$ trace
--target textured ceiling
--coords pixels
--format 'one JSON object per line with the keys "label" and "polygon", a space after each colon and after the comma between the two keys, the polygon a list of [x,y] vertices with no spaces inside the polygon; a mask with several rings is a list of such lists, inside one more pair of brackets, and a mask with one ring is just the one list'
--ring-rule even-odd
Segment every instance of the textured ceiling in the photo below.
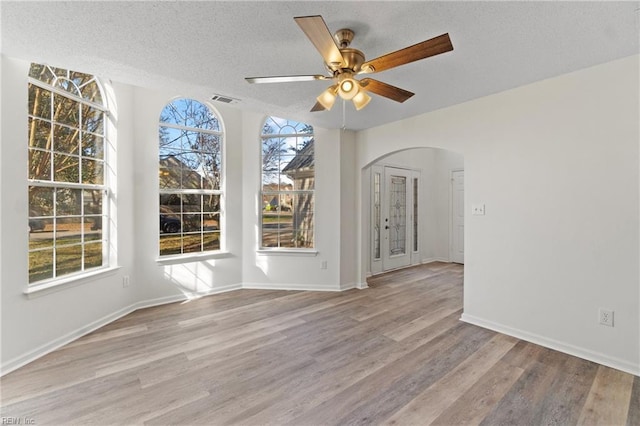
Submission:
{"label": "textured ceiling", "polygon": [[309,113],[316,97],[330,84],[326,81],[249,85],[243,77],[325,73],[321,57],[293,20],[295,16],[322,15],[332,32],[346,26],[357,33],[351,47],[363,50],[368,60],[447,32],[454,46],[454,51],[373,75],[377,79],[414,92],[415,96],[401,104],[376,96],[366,108],[357,113],[351,104],[346,105],[346,128],[363,129],[412,116],[558,75],[638,53],[639,49],[639,2],[354,2],[302,1],[276,2],[185,2],[179,1],[145,2],[17,2],[1,1],[0,6],[2,51],[5,55],[91,73],[116,81],[152,88],[169,88],[178,95],[208,97],[221,94],[242,100],[234,106],[295,119],[328,128],[338,128],[343,126],[343,109],[339,101],[330,112]]}

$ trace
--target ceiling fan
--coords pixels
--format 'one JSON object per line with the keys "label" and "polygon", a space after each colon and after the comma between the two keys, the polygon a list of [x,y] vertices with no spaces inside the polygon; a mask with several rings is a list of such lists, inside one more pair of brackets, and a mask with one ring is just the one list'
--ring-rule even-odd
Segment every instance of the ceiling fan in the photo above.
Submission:
{"label": "ceiling fan", "polygon": [[401,103],[412,97],[414,93],[402,89],[368,77],[357,81],[354,77],[359,74],[376,73],[453,50],[448,33],[387,54],[366,62],[363,52],[349,47],[355,33],[349,29],[340,29],[332,36],[322,16],[313,16],[295,17],[294,19],[322,56],[329,75],[303,75],[260,77],[249,77],[244,79],[250,83],[274,83],[325,80],[333,80],[335,83],[318,96],[317,101],[311,110],[313,112],[331,109],[338,95],[343,99],[352,101],[357,110],[364,108],[372,98],[367,93],[368,91]]}

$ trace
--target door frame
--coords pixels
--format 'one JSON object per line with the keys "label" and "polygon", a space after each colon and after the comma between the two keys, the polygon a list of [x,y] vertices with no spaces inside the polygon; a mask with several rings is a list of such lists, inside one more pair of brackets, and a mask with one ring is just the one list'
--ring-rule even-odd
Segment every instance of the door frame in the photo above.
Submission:
{"label": "door frame", "polygon": [[[420,263],[420,252],[421,248],[420,237],[422,233],[420,220],[418,220],[418,239],[417,244],[418,250],[414,251],[414,238],[413,227],[414,223],[413,210],[413,185],[414,179],[417,179],[418,187],[418,209],[419,215],[422,210],[420,191],[422,190],[422,170],[402,165],[389,163],[378,163],[370,167],[368,176],[369,182],[369,227],[368,231],[369,239],[369,251],[368,256],[371,276],[392,270],[413,265]],[[405,266],[387,268],[384,264],[383,240],[384,238],[384,194],[386,185],[385,168],[392,168],[406,171],[408,176],[407,189],[408,196],[407,203],[408,214],[407,243],[407,255],[409,259],[409,264]],[[375,228],[374,177],[377,172],[380,176],[380,203],[381,207],[380,216],[380,258],[375,258]]]}
{"label": "door frame", "polygon": [[[465,172],[464,168],[457,168],[455,169],[451,169],[449,175],[450,175],[449,190],[449,253],[449,257],[448,261],[453,263],[454,253],[454,187],[454,173],[459,172]],[[466,220],[466,204],[463,199],[463,213]],[[464,258],[463,260],[462,264],[464,264]],[[464,234],[463,237],[464,240]]]}

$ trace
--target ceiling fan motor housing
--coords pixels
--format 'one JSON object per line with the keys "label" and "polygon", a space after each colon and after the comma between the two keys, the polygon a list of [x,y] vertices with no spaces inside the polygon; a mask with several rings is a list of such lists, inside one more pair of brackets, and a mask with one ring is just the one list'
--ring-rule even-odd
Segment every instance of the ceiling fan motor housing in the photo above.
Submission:
{"label": "ceiling fan motor housing", "polygon": [[355,34],[352,30],[344,28],[339,30],[334,33],[334,38],[341,49],[349,46],[353,39]]}
{"label": "ceiling fan motor housing", "polygon": [[359,50],[348,47],[354,38],[355,33],[349,29],[340,29],[334,33],[334,38],[337,43],[340,52],[345,62],[339,63],[334,62],[326,63],[327,68],[335,77],[344,72],[348,72],[355,74],[359,72],[363,63],[365,62],[365,55]]}
{"label": "ceiling fan motor housing", "polygon": [[354,74],[358,73],[361,69],[362,64],[365,62],[365,57],[363,53],[359,50],[351,48],[341,48],[340,51],[344,60],[343,64],[327,64],[327,66],[331,72],[335,75],[344,72],[350,72]]}

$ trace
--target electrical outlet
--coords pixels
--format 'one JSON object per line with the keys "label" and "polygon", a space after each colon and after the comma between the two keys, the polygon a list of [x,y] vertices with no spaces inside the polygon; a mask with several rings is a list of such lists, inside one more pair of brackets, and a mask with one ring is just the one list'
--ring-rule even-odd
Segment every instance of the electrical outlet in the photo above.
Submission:
{"label": "electrical outlet", "polygon": [[321,269],[327,269],[327,261],[322,261],[321,264]]}
{"label": "electrical outlet", "polygon": [[614,311],[601,308],[599,310],[599,323],[606,326],[613,327],[614,325]]}
{"label": "electrical outlet", "polygon": [[483,204],[473,204],[472,207],[472,215],[485,215],[485,205]]}
{"label": "electrical outlet", "polygon": [[129,287],[130,283],[130,277],[128,275],[124,275],[126,276],[123,276],[122,285],[123,283],[123,288]]}

